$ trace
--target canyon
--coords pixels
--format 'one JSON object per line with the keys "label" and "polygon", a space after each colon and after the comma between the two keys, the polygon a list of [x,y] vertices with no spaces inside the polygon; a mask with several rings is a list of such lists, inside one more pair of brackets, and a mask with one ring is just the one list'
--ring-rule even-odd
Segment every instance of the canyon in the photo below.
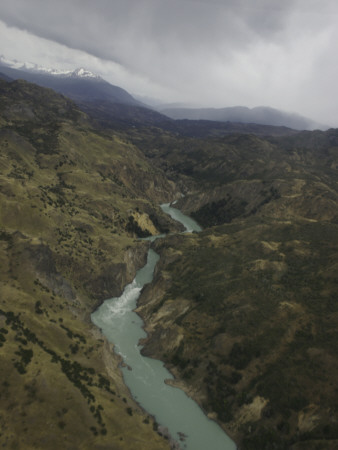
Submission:
{"label": "canyon", "polygon": [[[121,358],[90,320],[91,313],[107,298],[118,297],[144,264],[150,245],[160,256],[152,281],[142,289],[136,312],[143,318],[147,335],[142,354],[162,360],[175,378],[170,383],[181,387],[233,438],[240,449],[336,449],[338,438],[335,379],[338,361],[336,349],[337,331],[337,204],[338,130],[299,132],[260,127],[230,129],[203,123],[184,124],[180,121],[164,125],[136,122],[92,110],[84,112],[78,105],[51,90],[22,81],[0,81],[0,197],[0,273],[1,442],[5,448],[162,449],[171,447],[153,417],[140,407],[125,386],[120,368]],[[161,210],[159,204],[170,201],[204,228],[200,233],[181,233],[182,227]],[[152,243],[143,238],[160,233],[168,235]]]}

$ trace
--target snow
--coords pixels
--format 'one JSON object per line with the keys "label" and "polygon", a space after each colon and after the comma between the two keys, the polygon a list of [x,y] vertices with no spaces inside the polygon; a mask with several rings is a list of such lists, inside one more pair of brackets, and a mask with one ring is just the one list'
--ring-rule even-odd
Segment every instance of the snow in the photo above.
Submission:
{"label": "snow", "polygon": [[15,60],[11,60],[0,54],[0,63],[6,66],[14,69],[25,70],[31,72],[48,74],[54,76],[68,77],[77,78],[81,78],[100,79],[100,77],[89,71],[83,68],[79,68],[72,71],[70,70],[63,70],[52,68],[40,66],[34,63],[28,62],[22,62]]}
{"label": "snow", "polygon": [[72,76],[75,76],[83,78],[99,78],[98,76],[91,72],[83,68],[78,68],[80,69],[77,69],[72,72]]}

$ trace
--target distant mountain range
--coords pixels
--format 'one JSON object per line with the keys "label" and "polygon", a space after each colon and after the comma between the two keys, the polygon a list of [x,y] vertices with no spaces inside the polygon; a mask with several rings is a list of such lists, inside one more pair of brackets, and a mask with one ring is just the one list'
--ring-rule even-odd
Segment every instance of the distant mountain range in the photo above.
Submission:
{"label": "distant mountain range", "polygon": [[[288,134],[290,130],[267,130],[265,126],[278,127],[285,127],[296,130],[328,129],[325,125],[319,124],[310,119],[293,113],[289,113],[268,107],[258,107],[251,109],[241,106],[222,108],[185,108],[166,105],[154,107],[145,104],[135,98],[125,90],[106,81],[102,78],[83,68],[72,71],[62,71],[39,66],[35,64],[12,61],[0,56],[0,77],[7,80],[12,79],[23,79],[41,86],[51,88],[77,102],[79,106],[102,124],[113,123],[119,125],[152,125],[186,134],[185,128],[189,129],[188,133],[197,136],[210,134],[221,134],[240,131],[244,133],[269,134]],[[186,120],[192,121],[187,125]],[[252,124],[256,124],[253,131]],[[259,128],[264,125],[264,130]],[[209,127],[212,131],[208,131]]]}
{"label": "distant mountain range", "polygon": [[191,120],[208,120],[222,122],[251,123],[274,126],[283,126],[298,130],[304,130],[325,129],[329,128],[310,119],[294,113],[289,113],[269,107],[256,107],[251,109],[247,107],[239,106],[216,109],[218,108],[192,108],[170,107],[159,107],[158,110],[162,113],[173,119],[178,120],[186,119]]}

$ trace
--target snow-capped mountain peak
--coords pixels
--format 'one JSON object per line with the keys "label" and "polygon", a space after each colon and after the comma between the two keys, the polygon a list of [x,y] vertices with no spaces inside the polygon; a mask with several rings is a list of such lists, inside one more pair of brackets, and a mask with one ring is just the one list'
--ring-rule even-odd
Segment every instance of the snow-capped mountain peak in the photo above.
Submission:
{"label": "snow-capped mountain peak", "polygon": [[83,68],[79,68],[75,70],[71,73],[71,76],[83,78],[100,78],[100,77],[89,71]]}
{"label": "snow-capped mountain peak", "polygon": [[142,104],[133,98],[128,92],[121,88],[110,83],[99,76],[82,67],[70,70],[60,70],[28,63],[10,60],[0,55],[0,73],[13,80],[23,79],[31,83],[50,88],[78,102],[81,101],[85,102],[100,101],[102,100],[117,104],[125,104],[129,105],[142,106]]}
{"label": "snow-capped mountain peak", "polygon": [[63,70],[52,68],[40,66],[34,63],[26,62],[22,62],[15,60],[11,60],[7,58],[0,54],[0,63],[6,66],[14,69],[25,70],[31,72],[45,74],[62,77],[66,77],[81,78],[100,79],[101,77],[83,68],[79,68],[74,70]]}

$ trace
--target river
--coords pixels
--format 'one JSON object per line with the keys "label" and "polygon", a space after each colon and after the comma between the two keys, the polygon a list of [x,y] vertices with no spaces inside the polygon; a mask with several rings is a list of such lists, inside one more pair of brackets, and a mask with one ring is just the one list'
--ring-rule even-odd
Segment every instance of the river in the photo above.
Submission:
{"label": "river", "polygon": [[[122,368],[124,380],[136,401],[150,414],[154,416],[158,424],[168,429],[171,436],[180,443],[180,448],[188,450],[236,450],[235,444],[225,433],[217,423],[209,419],[203,412],[199,406],[180,389],[167,385],[164,381],[174,378],[161,361],[142,356],[140,350],[139,339],[146,337],[142,320],[134,311],[143,286],[152,281],[154,269],[159,258],[157,253],[150,248],[146,265],[138,271],[133,282],[126,286],[123,293],[120,297],[106,300],[91,316],[93,323],[100,328],[108,340],[115,345],[115,351],[122,356],[126,366]],[[196,222],[168,204],[163,204],[162,210],[183,224],[187,231],[200,231],[201,229]]]}

